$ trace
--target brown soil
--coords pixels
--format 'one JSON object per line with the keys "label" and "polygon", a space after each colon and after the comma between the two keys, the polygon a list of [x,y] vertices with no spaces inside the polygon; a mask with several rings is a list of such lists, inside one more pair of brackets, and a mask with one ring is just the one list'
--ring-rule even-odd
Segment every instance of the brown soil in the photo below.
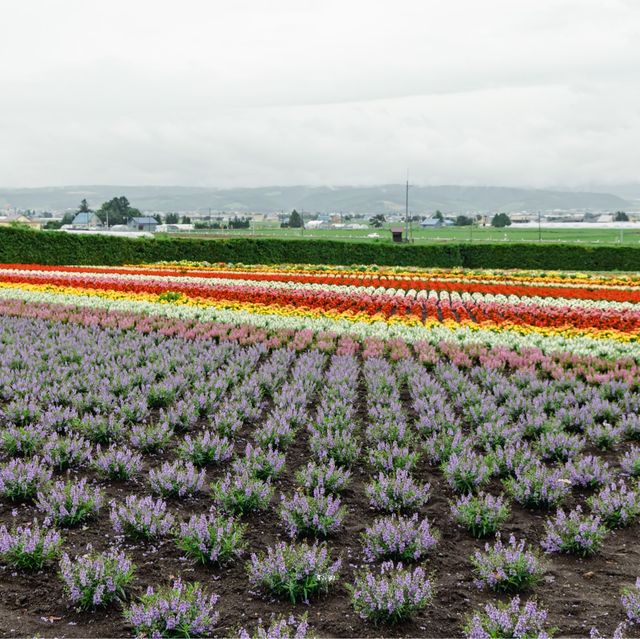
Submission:
{"label": "brown soil", "polygon": [[[143,592],[148,585],[164,584],[179,574],[187,581],[197,580],[220,596],[219,636],[231,636],[239,626],[252,626],[260,618],[268,620],[272,613],[307,613],[314,630],[321,636],[352,637],[459,637],[466,618],[477,606],[500,597],[474,587],[469,556],[484,544],[457,527],[450,516],[448,502],[454,495],[437,470],[423,464],[416,474],[421,480],[431,482],[432,498],[421,512],[441,533],[441,541],[424,565],[433,573],[438,589],[432,606],[407,623],[393,627],[375,627],[358,619],[351,606],[345,585],[353,581],[354,570],[363,564],[359,535],[378,514],[369,509],[364,488],[371,472],[364,464],[354,468],[354,479],[343,500],[350,511],[342,533],[328,540],[333,554],[343,556],[342,580],[329,594],[312,599],[309,605],[274,600],[250,589],[243,561],[223,568],[199,567],[185,560],[170,539],[157,544],[126,544],[126,549],[138,566],[132,596]],[[544,582],[531,593],[549,612],[549,626],[555,626],[561,636],[588,636],[590,628],[595,625],[608,637],[624,616],[619,601],[621,587],[633,584],[640,573],[640,543],[637,526],[611,533],[598,557],[586,560],[556,555],[548,557]],[[34,574],[15,572],[5,566],[0,567],[0,636],[85,637],[132,637],[132,629],[125,622],[118,605],[89,613],[77,613],[65,598],[53,566]],[[277,481],[277,494],[268,512],[246,517],[249,549],[255,551],[287,538],[277,512],[278,493],[294,491],[294,472],[308,461],[307,437],[304,432],[287,452],[286,474]],[[97,549],[104,549],[117,540],[109,520],[109,508],[105,507],[98,518],[81,527],[65,531],[65,549],[71,554],[82,553],[89,542]],[[547,512],[527,510],[514,506],[512,515],[503,532],[512,532],[535,545],[539,544]],[[146,467],[135,482],[101,482],[107,498],[123,500],[126,494],[149,494],[145,480],[148,469],[176,456],[171,450],[161,455],[147,456]],[[208,511],[212,501],[206,494],[191,500],[168,500],[171,510],[181,517]],[[17,522],[27,522],[37,514],[33,505],[19,505]],[[11,523],[13,504],[0,499],[0,523]],[[253,427],[248,427],[237,440],[236,451],[241,450]],[[224,469],[208,469],[209,481],[221,475]],[[99,481],[91,471],[81,471],[78,475]],[[605,456],[612,462],[622,453],[618,451]],[[574,502],[585,494],[574,496]]]}

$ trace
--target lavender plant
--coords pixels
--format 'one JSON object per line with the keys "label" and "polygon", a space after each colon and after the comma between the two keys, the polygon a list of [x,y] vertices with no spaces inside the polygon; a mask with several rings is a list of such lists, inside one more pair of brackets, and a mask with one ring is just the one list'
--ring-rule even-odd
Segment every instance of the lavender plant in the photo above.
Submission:
{"label": "lavender plant", "polygon": [[227,473],[225,477],[211,484],[212,496],[215,503],[225,511],[241,515],[253,511],[266,509],[270,503],[274,490],[270,482],[258,479],[246,472],[236,474]]}
{"label": "lavender plant", "polygon": [[143,461],[141,455],[132,451],[127,448],[120,448],[116,445],[112,445],[107,449],[103,451],[98,444],[92,464],[97,473],[103,477],[113,480],[126,480],[137,474],[142,466]]}
{"label": "lavender plant", "polygon": [[81,436],[72,434],[68,436],[63,437],[55,433],[48,438],[43,448],[43,459],[45,463],[58,470],[64,470],[74,467],[80,467],[89,463],[91,459],[92,449],[92,445],[88,440]]}
{"label": "lavender plant", "polygon": [[66,552],[62,555],[59,566],[66,596],[81,610],[87,610],[98,607],[106,606],[116,600],[126,600],[127,596],[126,588],[133,578],[135,567],[131,560],[122,552],[114,549],[104,553],[95,553],[89,546],[87,554],[71,558]]}
{"label": "lavender plant", "polygon": [[479,455],[471,450],[466,450],[459,453],[453,452],[449,457],[447,461],[442,464],[441,469],[450,486],[457,492],[466,493],[473,492],[487,484],[491,477],[494,466],[490,459],[483,455]]}
{"label": "lavender plant", "polygon": [[156,452],[165,449],[173,437],[175,432],[167,422],[159,422],[157,423],[149,423],[134,425],[131,429],[129,437],[130,444],[135,448],[143,452]]}
{"label": "lavender plant", "polygon": [[634,587],[629,587],[624,589],[621,598],[621,602],[626,614],[628,622],[636,625],[640,625],[640,577],[638,577]]}
{"label": "lavender plant", "polygon": [[29,501],[35,498],[37,494],[52,478],[52,470],[40,459],[35,457],[29,460],[14,459],[0,467],[0,494],[13,501]]}
{"label": "lavender plant", "polygon": [[401,446],[395,441],[391,442],[378,442],[376,446],[368,449],[368,456],[369,464],[376,470],[380,472],[392,472],[399,469],[412,470],[420,458],[420,452],[411,449],[407,446]]}
{"label": "lavender plant", "polygon": [[72,420],[72,429],[96,444],[108,444],[119,439],[123,436],[125,429],[123,422],[113,415],[95,414],[88,413],[83,416]]}
{"label": "lavender plant", "polygon": [[248,443],[245,448],[243,457],[235,460],[233,464],[233,470],[238,474],[246,473],[261,480],[265,480],[277,477],[281,473],[284,468],[285,462],[285,454],[276,449],[271,448],[263,449],[259,447],[255,447]]}
{"label": "lavender plant", "polygon": [[312,452],[318,460],[327,462],[332,460],[340,466],[349,467],[357,460],[360,454],[360,447],[356,438],[350,431],[330,431],[325,434],[317,433],[312,435],[309,441],[309,445]]}
{"label": "lavender plant", "polygon": [[406,562],[417,561],[424,557],[438,542],[438,533],[432,529],[427,519],[419,519],[416,512],[412,517],[394,515],[377,518],[361,535],[363,546],[364,555],[367,561],[372,562],[379,559],[402,561]]}
{"label": "lavender plant", "polygon": [[210,464],[216,464],[230,459],[233,449],[233,445],[227,437],[222,437],[211,431],[205,431],[194,436],[187,435],[178,448],[178,453],[181,458],[191,461],[196,466],[201,467]]}
{"label": "lavender plant", "polygon": [[483,609],[475,613],[465,627],[464,631],[466,639],[527,639],[549,639],[553,634],[553,630],[545,628],[548,615],[547,611],[539,607],[535,601],[529,600],[524,605],[520,605],[520,598],[516,596],[506,604],[500,603],[496,604],[490,603],[486,604]]}
{"label": "lavender plant", "polygon": [[506,490],[519,503],[527,507],[550,507],[561,503],[571,490],[571,481],[565,477],[565,472],[561,469],[550,469],[539,463],[524,466],[516,470],[515,477],[510,477],[504,481]]}
{"label": "lavender plant", "polygon": [[205,564],[209,563],[221,565],[241,556],[246,544],[244,537],[246,525],[241,524],[233,518],[212,511],[208,514],[192,515],[187,523],[181,523],[176,534],[176,544],[187,556],[199,563]]}
{"label": "lavender plant", "polygon": [[406,470],[400,470],[391,475],[379,473],[377,478],[367,485],[365,490],[371,506],[378,510],[389,512],[403,512],[419,510],[428,500],[430,495],[430,484],[418,484]]}
{"label": "lavender plant", "polygon": [[433,585],[422,567],[404,568],[401,563],[386,562],[381,565],[378,575],[369,570],[365,571],[356,576],[354,585],[350,588],[353,608],[361,618],[376,624],[381,623],[398,623],[411,617],[414,613],[423,609],[431,603],[433,598]]}
{"label": "lavender plant", "polygon": [[123,503],[118,504],[112,501],[110,517],[114,530],[118,533],[136,539],[152,540],[169,534],[173,527],[175,520],[174,516],[167,512],[166,503],[161,499],[155,499],[149,496],[139,497],[132,495],[128,495]]}
{"label": "lavender plant", "polygon": [[206,476],[205,470],[199,470],[190,462],[186,462],[178,460],[174,462],[164,462],[159,469],[151,469],[149,472],[149,483],[152,491],[164,497],[182,497],[191,496],[201,491],[203,487]]}
{"label": "lavender plant", "polygon": [[620,462],[620,466],[625,473],[636,478],[640,477],[640,447],[633,446],[628,450],[626,451]]}
{"label": "lavender plant", "polygon": [[47,434],[45,430],[39,424],[9,425],[2,428],[0,432],[0,445],[7,455],[14,457],[30,457],[39,452],[45,441]]}
{"label": "lavender plant", "polygon": [[567,553],[587,557],[597,553],[601,548],[608,531],[598,516],[582,514],[582,507],[578,506],[567,514],[562,509],[558,509],[556,516],[552,519],[547,520],[545,527],[546,536],[541,543],[542,548],[549,553]]}
{"label": "lavender plant", "polygon": [[326,545],[288,544],[281,542],[267,549],[266,553],[252,554],[247,567],[250,583],[276,596],[289,598],[293,604],[298,600],[308,601],[309,597],[318,592],[327,592],[329,588],[337,579],[341,563],[340,559],[333,561]]}
{"label": "lavender plant", "polygon": [[296,492],[289,498],[282,494],[280,514],[288,533],[292,537],[303,535],[312,535],[324,537],[336,532],[340,527],[347,511],[346,507],[341,505],[340,498],[324,492],[321,487],[314,488],[312,496]]}
{"label": "lavender plant", "polygon": [[536,585],[540,580],[544,572],[539,554],[530,549],[525,549],[525,540],[516,541],[515,536],[511,535],[507,544],[503,543],[499,533],[494,544],[485,544],[484,551],[476,551],[471,559],[476,577],[475,584],[480,588],[488,587],[498,592],[514,592],[528,589]]}
{"label": "lavender plant", "polygon": [[335,460],[331,459],[325,463],[310,462],[296,473],[296,480],[298,484],[308,491],[312,491],[319,486],[326,492],[332,494],[338,494],[345,490],[351,479],[352,472],[349,469],[338,466]]}
{"label": "lavender plant", "polygon": [[607,422],[591,424],[586,430],[586,435],[596,447],[604,451],[612,449],[620,443],[623,437],[625,430],[623,425],[613,425]]}
{"label": "lavender plant", "polygon": [[140,597],[139,603],[133,604],[126,612],[126,617],[133,626],[137,637],[170,638],[177,637],[182,638],[211,637],[220,617],[215,608],[220,598],[214,594],[207,594],[197,582],[189,583],[177,578],[170,587],[160,588],[156,591],[152,586],[148,587],[146,593]]}
{"label": "lavender plant", "polygon": [[30,570],[41,569],[47,562],[52,561],[59,556],[62,543],[62,537],[55,529],[42,528],[35,518],[32,525],[14,526],[9,531],[5,525],[0,527],[0,561],[10,566],[21,569]]}
{"label": "lavender plant", "polygon": [[584,438],[579,435],[571,434],[561,430],[553,430],[553,431],[542,433],[537,443],[537,447],[543,459],[553,461],[566,461],[573,458],[580,453],[585,444]]}
{"label": "lavender plant", "polygon": [[99,488],[88,485],[86,478],[76,482],[72,480],[56,482],[46,490],[40,490],[37,495],[36,506],[46,517],[45,522],[50,521],[59,526],[73,526],[97,515],[102,504],[103,496]]}
{"label": "lavender plant", "polygon": [[273,619],[268,626],[263,625],[260,619],[259,625],[251,632],[245,628],[241,628],[238,632],[238,639],[312,639],[313,635],[310,633],[310,629],[306,615],[297,619],[292,615],[288,617],[281,617]]}
{"label": "lavender plant", "polygon": [[481,492],[476,495],[461,495],[455,502],[451,503],[451,511],[457,523],[467,528],[474,537],[478,538],[485,537],[499,530],[502,525],[510,516],[510,507],[508,501],[504,499],[502,495],[496,496]]}
{"label": "lavender plant", "polygon": [[608,463],[596,456],[588,455],[576,458],[570,461],[565,467],[572,485],[581,488],[597,488],[607,483],[611,480],[612,474]]}
{"label": "lavender plant", "polygon": [[640,514],[640,487],[629,488],[625,482],[621,480],[609,484],[596,494],[590,497],[587,501],[593,513],[598,516],[608,528],[615,528],[627,526],[634,522]]}

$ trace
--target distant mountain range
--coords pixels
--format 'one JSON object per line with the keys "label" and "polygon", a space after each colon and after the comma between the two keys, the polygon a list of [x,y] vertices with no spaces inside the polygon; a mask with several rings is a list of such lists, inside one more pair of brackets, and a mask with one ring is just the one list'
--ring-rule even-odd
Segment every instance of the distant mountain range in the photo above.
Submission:
{"label": "distant mountain range", "polygon": [[[307,212],[388,213],[405,211],[405,186],[400,184],[365,187],[346,186],[334,187],[318,187],[300,186],[220,189],[196,187],[116,186],[77,186],[22,189],[0,189],[0,209],[10,207],[62,212],[77,207],[81,199],[86,198],[92,208],[98,208],[102,202],[121,195],[126,196],[133,206],[145,211],[171,212],[202,211],[247,212],[270,213],[282,211],[289,212],[294,208]],[[640,207],[640,186],[626,185],[621,188],[625,195],[608,192],[592,192],[499,187],[441,186],[412,186],[410,190],[410,210],[418,215],[440,210],[446,213],[572,210],[613,211]]]}

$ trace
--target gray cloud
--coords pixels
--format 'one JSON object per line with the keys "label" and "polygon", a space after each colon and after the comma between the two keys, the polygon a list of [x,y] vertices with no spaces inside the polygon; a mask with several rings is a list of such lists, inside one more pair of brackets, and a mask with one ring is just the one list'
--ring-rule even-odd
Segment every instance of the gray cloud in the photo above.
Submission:
{"label": "gray cloud", "polygon": [[401,180],[408,166],[415,182],[545,186],[636,181],[640,144],[640,2],[616,0],[430,1],[299,0],[245,1],[123,2],[31,0],[2,7],[4,31],[0,44],[0,182],[5,186],[93,183],[249,186],[272,184],[369,184]]}

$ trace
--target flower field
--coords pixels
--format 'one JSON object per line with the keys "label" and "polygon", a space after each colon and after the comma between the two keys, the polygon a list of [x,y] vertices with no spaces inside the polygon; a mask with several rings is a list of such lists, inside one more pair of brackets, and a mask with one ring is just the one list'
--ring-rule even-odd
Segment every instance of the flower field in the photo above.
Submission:
{"label": "flower field", "polygon": [[0,635],[58,637],[378,637],[640,637],[640,278],[631,275],[352,267],[211,265],[178,263],[118,267],[0,266]]}

